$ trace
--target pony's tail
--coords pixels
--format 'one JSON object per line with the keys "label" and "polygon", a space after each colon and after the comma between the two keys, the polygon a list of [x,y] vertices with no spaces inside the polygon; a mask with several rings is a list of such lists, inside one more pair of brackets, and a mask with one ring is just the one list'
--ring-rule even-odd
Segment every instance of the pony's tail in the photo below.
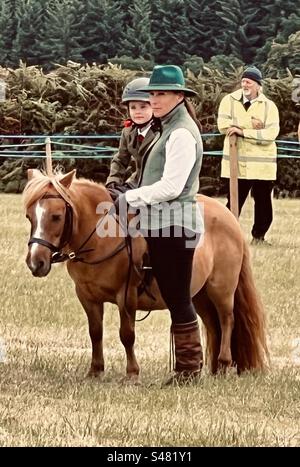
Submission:
{"label": "pony's tail", "polygon": [[266,369],[269,361],[269,355],[266,338],[266,327],[264,309],[256,288],[250,263],[249,252],[249,248],[244,240],[244,252],[241,270],[239,280],[234,299],[234,316],[235,322],[232,337],[232,356],[233,362],[237,367],[238,374],[246,370],[251,370],[255,369],[262,370]]}

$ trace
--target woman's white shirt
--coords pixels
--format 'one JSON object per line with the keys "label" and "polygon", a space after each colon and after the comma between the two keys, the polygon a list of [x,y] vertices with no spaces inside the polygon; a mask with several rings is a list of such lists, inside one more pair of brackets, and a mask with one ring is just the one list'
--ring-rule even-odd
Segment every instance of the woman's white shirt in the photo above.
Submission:
{"label": "woman's white shirt", "polygon": [[190,174],[196,160],[196,141],[190,131],[184,128],[179,128],[172,132],[166,144],[166,159],[162,178],[158,181],[148,186],[143,186],[126,192],[126,201],[132,206],[136,208],[147,205],[151,205],[162,202],[171,200],[176,198],[181,194]]}

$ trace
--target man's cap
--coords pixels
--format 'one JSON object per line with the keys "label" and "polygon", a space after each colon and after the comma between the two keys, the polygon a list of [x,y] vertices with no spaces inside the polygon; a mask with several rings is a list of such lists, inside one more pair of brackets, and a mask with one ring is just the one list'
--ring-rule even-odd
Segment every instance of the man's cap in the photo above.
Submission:
{"label": "man's cap", "polygon": [[149,85],[141,87],[139,91],[160,91],[158,90],[173,91],[184,92],[184,94],[188,96],[193,96],[198,94],[190,88],[186,88],[183,73],[180,67],[175,65],[156,65],[153,69],[150,79]]}
{"label": "man's cap", "polygon": [[246,68],[243,73],[242,75],[242,79],[245,78],[251,79],[252,80],[256,82],[260,85],[263,78],[262,79],[262,74],[260,70],[254,66],[249,66],[251,67]]}

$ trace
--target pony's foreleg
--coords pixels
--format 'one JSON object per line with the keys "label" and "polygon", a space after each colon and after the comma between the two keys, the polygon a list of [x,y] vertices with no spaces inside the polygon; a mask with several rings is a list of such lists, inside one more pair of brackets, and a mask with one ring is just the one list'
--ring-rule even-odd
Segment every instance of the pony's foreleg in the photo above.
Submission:
{"label": "pony's foreleg", "polygon": [[89,332],[91,340],[92,346],[92,357],[91,366],[89,371],[87,375],[89,377],[102,377],[104,373],[103,340],[103,319],[104,307],[102,302],[98,303],[87,300],[78,288],[76,288],[76,292],[79,299],[87,315],[89,328]]}
{"label": "pony's foreleg", "polygon": [[120,316],[120,332],[119,330],[120,339],[125,349],[126,353],[127,362],[126,369],[126,380],[130,382],[137,383],[139,378],[139,366],[136,358],[134,349],[135,337],[135,320],[136,310],[129,310],[128,307],[125,310],[123,306],[122,308],[119,308]]}

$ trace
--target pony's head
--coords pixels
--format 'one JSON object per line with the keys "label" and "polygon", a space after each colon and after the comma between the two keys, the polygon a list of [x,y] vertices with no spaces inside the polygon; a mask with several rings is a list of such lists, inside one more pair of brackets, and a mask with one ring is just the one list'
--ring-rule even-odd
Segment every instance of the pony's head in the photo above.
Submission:
{"label": "pony's head", "polygon": [[66,174],[58,173],[53,176],[46,175],[35,169],[28,169],[28,182],[24,190],[23,199],[26,215],[31,224],[31,232],[28,244],[28,251],[26,262],[33,275],[39,277],[44,277],[49,273],[53,259],[53,254],[60,251],[68,242],[72,234],[73,224],[73,213],[77,211],[74,205],[70,188],[75,176],[75,170]]}

